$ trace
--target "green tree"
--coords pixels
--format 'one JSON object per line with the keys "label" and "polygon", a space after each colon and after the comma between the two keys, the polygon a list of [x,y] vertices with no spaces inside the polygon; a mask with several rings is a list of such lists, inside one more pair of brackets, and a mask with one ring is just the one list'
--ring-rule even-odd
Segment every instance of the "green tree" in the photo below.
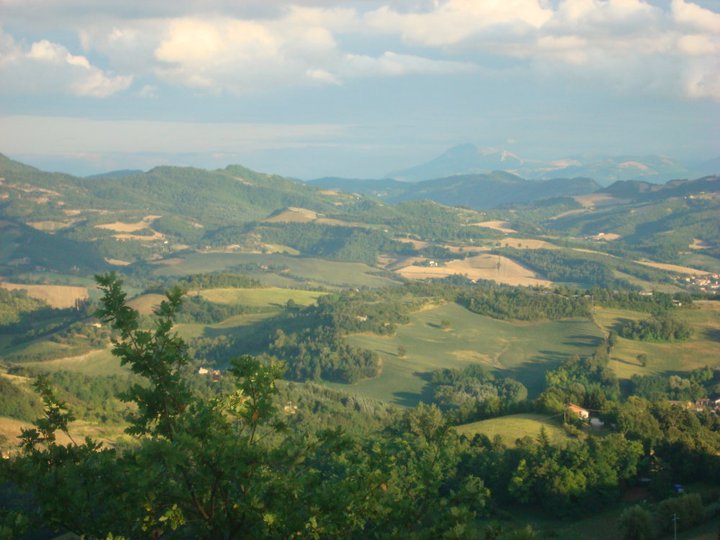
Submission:
{"label": "green tree", "polygon": [[620,525],[623,535],[623,540],[652,540],[655,536],[654,521],[652,513],[648,510],[639,505],[635,505],[625,510],[620,517]]}
{"label": "green tree", "polygon": [[464,538],[473,535],[472,521],[485,506],[490,494],[479,477],[458,474],[463,445],[435,406],[419,406],[388,432],[359,440],[334,429],[306,437],[303,432],[289,432],[275,407],[276,383],[282,367],[247,356],[232,359],[226,376],[232,380],[231,392],[207,396],[194,392],[185,375],[189,364],[186,345],[173,330],[173,318],[181,303],[180,291],[172,290],[157,310],[150,329],[142,328],[137,313],[126,305],[121,282],[114,273],[97,278],[104,294],[99,315],[117,331],[113,354],[146,382],[133,385],[124,397],[135,407],[127,431],[135,441],[125,448],[107,448],[91,440],[59,444],[55,434],[59,431],[70,435],[71,412],[42,379],[36,384],[45,404],[45,415],[23,434],[22,454],[3,466],[16,488],[29,494],[37,507],[36,516],[40,524],[92,537],[111,537],[235,538],[444,537]]}

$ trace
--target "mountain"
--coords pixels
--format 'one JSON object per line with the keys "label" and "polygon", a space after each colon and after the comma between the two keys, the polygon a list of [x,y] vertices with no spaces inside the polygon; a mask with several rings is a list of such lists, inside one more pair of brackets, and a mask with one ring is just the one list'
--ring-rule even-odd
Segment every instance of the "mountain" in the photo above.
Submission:
{"label": "mountain", "polygon": [[85,177],[91,179],[96,178],[119,178],[138,175],[143,173],[145,171],[138,169],[123,169],[121,170],[116,170],[87,176]]}
{"label": "mountain", "polygon": [[553,217],[543,223],[544,227],[569,235],[608,239],[617,255],[623,255],[625,250],[630,249],[654,260],[675,261],[691,260],[698,265],[711,265],[709,257],[720,258],[720,176],[715,175],[693,180],[678,180],[659,185],[641,181],[619,181],[597,192],[590,201],[587,197],[582,208]]}
{"label": "mountain", "polygon": [[421,181],[435,178],[500,171],[512,173],[527,179],[543,179],[584,177],[593,179],[603,185],[622,180],[644,180],[655,183],[661,183],[673,179],[697,177],[718,172],[720,159],[707,162],[691,167],[665,156],[645,155],[641,156],[633,155],[610,156],[580,155],[547,161],[526,159],[503,149],[480,148],[471,144],[463,144],[451,148],[441,155],[426,163],[406,169],[392,172],[386,176],[395,179],[409,181]]}
{"label": "mountain", "polygon": [[602,189],[593,179],[584,177],[531,180],[503,171],[450,176],[417,182],[326,178],[307,183],[234,165],[216,170],[163,166],[133,175],[103,175],[89,179],[42,171],[0,156],[0,237],[7,242],[0,242],[0,274],[7,277],[37,270],[85,275],[110,267],[165,259],[188,250],[257,253],[280,251],[347,261],[373,262],[382,254],[408,255],[413,249],[396,238],[408,236],[455,239],[467,236],[466,224],[482,220],[477,211],[516,206],[506,213],[536,221],[540,226],[578,237],[614,232],[620,239],[612,245],[628,246],[666,260],[692,245],[697,256],[715,256],[720,241],[720,182],[717,175],[690,181],[679,180],[660,185],[644,181],[620,181]]}
{"label": "mountain", "polygon": [[308,181],[309,184],[322,189],[326,189],[339,190],[348,193],[353,193],[382,198],[399,195],[407,189],[407,183],[388,178],[384,179],[354,179],[338,177],[325,177]]}
{"label": "mountain", "polygon": [[695,197],[715,193],[720,193],[720,176],[714,175],[692,180],[675,180],[662,184],[655,184],[639,181],[619,181],[599,191],[621,199],[628,199],[638,202],[645,202],[668,199],[674,197]]}
{"label": "mountain", "polygon": [[720,174],[720,156],[716,157],[716,158],[699,163],[694,166],[693,169],[697,173],[692,176],[696,177],[708,175],[715,175]]}
{"label": "mountain", "polygon": [[627,155],[623,156],[599,157],[596,156],[576,157],[554,161],[533,169],[524,171],[529,178],[542,178],[562,176],[583,176],[592,178],[602,184],[606,185],[616,181],[629,180],[645,180],[649,182],[657,183],[680,178],[688,178],[692,173],[685,165],[666,157],[649,155],[645,156],[638,156]]}
{"label": "mountain", "polygon": [[436,158],[424,164],[389,173],[387,177],[407,181],[417,181],[463,174],[486,173],[499,170],[512,172],[520,169],[525,161],[508,151],[488,148],[480,148],[471,144],[462,144],[451,148]]}
{"label": "mountain", "polygon": [[0,237],[7,241],[0,243],[0,273],[7,275],[42,269],[53,271],[89,274],[104,268],[108,259],[125,263],[165,256],[172,251],[212,244],[212,239],[220,229],[227,244],[238,244],[252,233],[251,223],[261,221],[274,213],[287,208],[301,208],[312,214],[334,211],[353,198],[343,194],[330,194],[299,181],[257,172],[236,165],[213,171],[184,167],[160,167],[133,175],[102,175],[91,179],[56,173],[48,173],[0,155]]}
{"label": "mountain", "polygon": [[428,200],[448,206],[464,206],[479,210],[484,210],[516,204],[524,204],[555,197],[567,197],[591,193],[599,189],[600,185],[590,178],[557,178],[546,180],[528,180],[507,172],[496,171],[489,174],[477,174],[457,175],[416,182],[401,182],[393,179],[373,180],[356,180],[337,178],[328,178],[312,181],[312,185],[378,197],[392,203],[407,201]]}

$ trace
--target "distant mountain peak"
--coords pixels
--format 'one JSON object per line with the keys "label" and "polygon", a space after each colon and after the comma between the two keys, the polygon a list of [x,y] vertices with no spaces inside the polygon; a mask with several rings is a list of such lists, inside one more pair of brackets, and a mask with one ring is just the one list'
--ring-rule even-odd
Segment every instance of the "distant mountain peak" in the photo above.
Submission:
{"label": "distant mountain peak", "polygon": [[613,156],[594,154],[580,154],[546,161],[527,159],[505,149],[490,147],[479,147],[470,143],[453,146],[435,158],[423,164],[391,173],[387,177],[408,181],[418,181],[462,175],[475,174],[488,174],[494,171],[509,172],[531,180],[584,177],[594,179],[601,184],[606,185],[619,180],[644,180],[655,184],[678,178],[696,177],[718,172],[718,160],[712,160],[695,167],[690,167],[665,155],[621,155]]}
{"label": "distant mountain peak", "polygon": [[467,143],[451,147],[439,156],[424,164],[388,174],[386,177],[409,181],[419,181],[458,175],[490,173],[494,171],[501,171],[514,172],[518,168],[522,166],[524,162],[521,158],[509,151],[490,147],[479,147],[473,144]]}

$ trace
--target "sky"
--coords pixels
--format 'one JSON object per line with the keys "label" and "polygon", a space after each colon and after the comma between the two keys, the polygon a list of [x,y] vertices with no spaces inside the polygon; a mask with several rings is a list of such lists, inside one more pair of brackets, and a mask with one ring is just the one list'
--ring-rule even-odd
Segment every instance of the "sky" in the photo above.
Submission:
{"label": "sky", "polygon": [[373,177],[428,161],[452,146],[464,143],[510,151],[524,158],[549,160],[578,155],[664,155],[683,160],[704,161],[720,156],[720,0],[297,0],[0,0],[0,153],[40,167],[83,175],[118,169],[146,169],[163,164],[218,168],[234,162],[259,170],[307,179],[324,176]]}

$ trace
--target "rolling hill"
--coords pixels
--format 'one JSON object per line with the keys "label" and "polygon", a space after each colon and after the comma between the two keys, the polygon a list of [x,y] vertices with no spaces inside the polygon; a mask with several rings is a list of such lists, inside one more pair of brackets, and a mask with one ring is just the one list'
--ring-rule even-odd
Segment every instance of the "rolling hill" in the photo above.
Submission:
{"label": "rolling hill", "polygon": [[449,206],[464,206],[479,210],[484,210],[517,204],[529,203],[555,197],[579,195],[591,193],[599,189],[600,185],[588,178],[560,178],[538,181],[531,181],[507,172],[496,171],[488,174],[468,174],[449,176],[416,182],[402,182],[390,179],[376,180],[357,180],[337,178],[329,178],[312,181],[311,184],[328,189],[336,189],[349,192],[378,197],[392,203],[416,200],[429,200]]}

